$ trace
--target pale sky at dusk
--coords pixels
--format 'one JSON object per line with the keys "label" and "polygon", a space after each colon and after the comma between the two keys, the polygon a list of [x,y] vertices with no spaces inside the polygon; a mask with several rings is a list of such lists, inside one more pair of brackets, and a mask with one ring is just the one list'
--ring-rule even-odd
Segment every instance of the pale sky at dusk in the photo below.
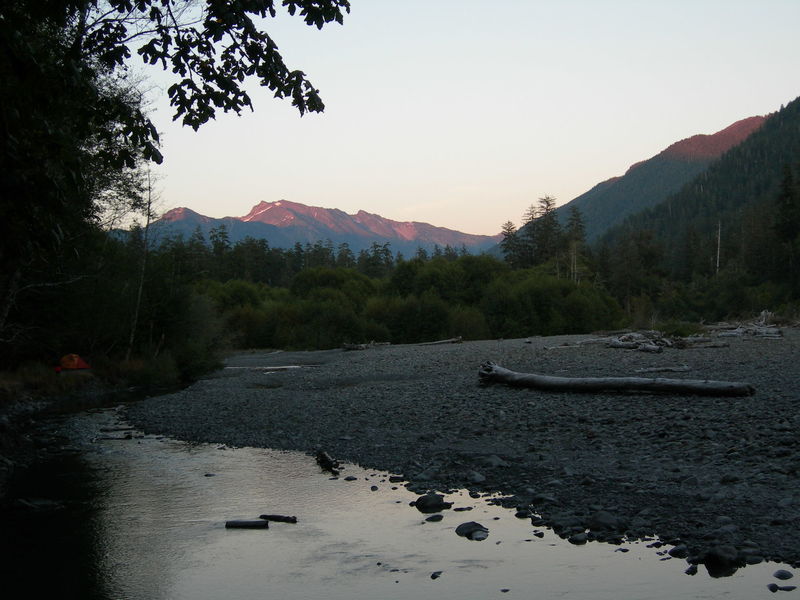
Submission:
{"label": "pale sky at dusk", "polygon": [[604,180],[623,173],[633,163],[653,156],[673,142],[698,133],[713,133],[742,118],[771,113],[800,95],[800,0],[541,1],[535,0],[355,0],[343,26],[332,24],[319,31],[288,15],[270,22],[268,27],[290,68],[303,69],[320,92],[327,110],[301,118],[288,100],[275,100],[267,90],[251,87],[256,112],[221,116],[196,132],[172,122],[165,94],[156,102],[155,122],[162,132],[161,211],[183,205],[210,217],[243,216],[258,201],[287,200],[354,213],[361,209],[400,221],[422,221],[470,233],[495,234],[507,219],[518,224],[525,209],[547,193],[563,204]]}

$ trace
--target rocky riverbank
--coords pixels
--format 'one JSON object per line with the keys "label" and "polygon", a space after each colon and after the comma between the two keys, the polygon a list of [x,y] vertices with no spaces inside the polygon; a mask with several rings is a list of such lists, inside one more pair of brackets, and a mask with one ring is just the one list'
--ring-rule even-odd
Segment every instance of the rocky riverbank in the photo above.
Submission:
{"label": "rocky riverbank", "polygon": [[[703,563],[715,574],[728,574],[737,567],[763,560],[800,561],[800,541],[796,531],[800,518],[800,440],[797,435],[800,361],[800,331],[788,328],[781,339],[726,338],[727,347],[683,349],[669,348],[657,354],[580,343],[591,336],[568,336],[427,346],[375,346],[358,352],[250,353],[230,357],[228,367],[178,393],[144,400],[128,407],[128,418],[138,429],[186,440],[315,452],[321,448],[334,458],[402,475],[416,492],[468,488],[479,493],[500,492],[505,504],[576,543],[597,539],[611,542],[654,535],[670,545],[673,556]],[[576,377],[637,375],[636,370],[687,365],[690,371],[653,376],[749,382],[757,389],[753,396],[729,398],[636,394],[570,394],[478,385],[478,366],[487,359],[517,371]]]}

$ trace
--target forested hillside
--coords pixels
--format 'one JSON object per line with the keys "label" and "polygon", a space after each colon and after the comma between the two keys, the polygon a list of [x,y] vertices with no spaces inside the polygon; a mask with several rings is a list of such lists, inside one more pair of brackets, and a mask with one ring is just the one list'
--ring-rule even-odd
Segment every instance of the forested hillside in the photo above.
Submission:
{"label": "forested hillside", "polygon": [[624,175],[601,183],[582,195],[559,207],[557,211],[562,223],[566,223],[569,211],[574,207],[581,211],[586,225],[586,238],[589,243],[593,243],[610,228],[623,222],[626,217],[658,205],[704,171],[729,149],[736,146],[761,127],[765,117],[751,117],[737,122],[713,135],[696,135],[675,143],[654,157],[631,166]]}
{"label": "forested hillside", "polygon": [[660,311],[692,317],[718,317],[728,313],[792,305],[798,298],[798,231],[800,227],[800,201],[798,189],[800,176],[800,99],[796,99],[766,120],[762,127],[740,145],[732,149],[684,188],[657,206],[628,218],[624,224],[608,232],[595,251],[612,289],[629,304],[632,297],[648,298],[657,304]]}

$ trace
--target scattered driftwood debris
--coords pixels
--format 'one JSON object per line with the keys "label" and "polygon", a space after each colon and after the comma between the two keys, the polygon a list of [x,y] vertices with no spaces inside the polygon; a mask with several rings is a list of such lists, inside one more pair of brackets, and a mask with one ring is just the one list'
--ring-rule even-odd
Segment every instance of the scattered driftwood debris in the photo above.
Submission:
{"label": "scattered driftwood debris", "polygon": [[763,310],[758,319],[749,322],[730,324],[732,323],[723,323],[707,326],[707,329],[718,337],[749,337],[761,339],[782,339],[783,334],[780,328],[769,322],[773,317],[772,313]]}
{"label": "scattered driftwood debris", "polygon": [[230,520],[225,522],[225,527],[229,529],[235,528],[240,529],[265,529],[269,528],[269,521],[260,519],[256,520]]}
{"label": "scattered driftwood debris", "polygon": [[335,476],[338,476],[340,472],[340,467],[339,462],[331,457],[328,453],[320,449],[316,451],[316,461],[323,470],[329,472]]}
{"label": "scattered driftwood debris", "polygon": [[707,336],[694,336],[671,338],[657,331],[641,331],[639,332],[628,332],[617,335],[602,337],[590,338],[576,342],[578,343],[544,348],[548,350],[580,347],[586,345],[602,345],[609,348],[628,349],[654,353],[660,353],[665,348],[685,349],[690,348],[717,348],[728,347],[729,343],[719,341]]}
{"label": "scattered driftwood debris", "polygon": [[288,516],[273,514],[263,514],[258,517],[261,519],[267,521],[296,524],[297,522],[297,516]]}
{"label": "scattered driftwood debris", "polygon": [[567,344],[553,347],[546,347],[547,350],[584,346],[585,345],[603,345],[610,348],[629,349],[653,353],[658,353],[662,352],[664,347],[673,347],[673,342],[659,331],[641,331],[639,332],[626,332],[615,335],[585,339],[571,345]]}
{"label": "scattered driftwood debris", "polygon": [[421,346],[436,345],[451,344],[462,343],[463,341],[462,335],[457,337],[428,342],[419,343],[415,345]]}
{"label": "scattered driftwood debris", "polygon": [[658,378],[630,377],[601,377],[569,378],[535,374],[521,373],[506,369],[488,360],[479,367],[479,379],[481,384],[502,383],[510,386],[531,388],[550,391],[571,392],[607,392],[614,391],[721,396],[739,396],[752,395],[755,390],[750,384],[745,383],[705,380],[689,380]]}

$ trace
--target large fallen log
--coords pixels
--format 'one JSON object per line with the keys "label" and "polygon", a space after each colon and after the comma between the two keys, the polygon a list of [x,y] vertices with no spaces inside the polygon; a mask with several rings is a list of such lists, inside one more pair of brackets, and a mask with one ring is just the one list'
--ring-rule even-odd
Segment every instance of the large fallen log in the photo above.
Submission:
{"label": "large fallen log", "polygon": [[550,391],[569,392],[608,392],[615,391],[720,396],[739,396],[752,395],[755,390],[750,384],[744,383],[707,380],[691,380],[660,378],[630,377],[599,377],[571,378],[516,372],[502,367],[488,360],[479,367],[479,379],[482,384],[500,383],[516,387],[524,387]]}

